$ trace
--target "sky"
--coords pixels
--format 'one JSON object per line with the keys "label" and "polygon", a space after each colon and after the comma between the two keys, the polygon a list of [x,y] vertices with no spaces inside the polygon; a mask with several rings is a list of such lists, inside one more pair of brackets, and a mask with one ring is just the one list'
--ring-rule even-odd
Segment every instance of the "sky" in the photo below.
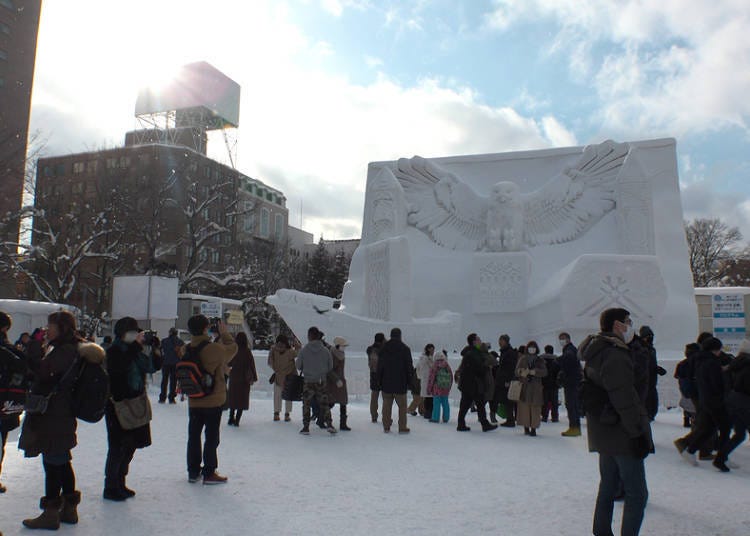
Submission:
{"label": "sky", "polygon": [[[206,60],[242,86],[237,168],[285,192],[291,223],[330,240],[360,236],[367,162],[419,155],[431,157],[543,148],[667,137],[675,137],[685,218],[720,217],[750,236],[750,4],[747,0],[365,0],[131,0],[124,2],[93,0],[44,0],[38,43],[31,126],[46,142],[45,155],[57,155],[122,144],[125,132],[136,127],[133,109],[138,88],[161,82],[181,64]],[[212,140],[209,153],[226,162],[223,140]]]}

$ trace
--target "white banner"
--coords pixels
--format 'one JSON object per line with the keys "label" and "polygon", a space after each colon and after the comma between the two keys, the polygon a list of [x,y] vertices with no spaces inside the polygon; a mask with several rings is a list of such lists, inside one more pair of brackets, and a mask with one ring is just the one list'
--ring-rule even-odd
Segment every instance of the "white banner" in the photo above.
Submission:
{"label": "white banner", "polygon": [[712,298],[713,333],[716,337],[722,340],[727,351],[733,354],[737,353],[740,344],[746,335],[746,319],[744,303],[744,295],[740,294],[716,294]]}

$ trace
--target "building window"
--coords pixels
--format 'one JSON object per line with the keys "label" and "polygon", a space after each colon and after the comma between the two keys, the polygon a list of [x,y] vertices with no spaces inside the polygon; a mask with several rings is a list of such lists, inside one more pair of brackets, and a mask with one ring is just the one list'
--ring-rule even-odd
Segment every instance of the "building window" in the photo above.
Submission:
{"label": "building window", "polygon": [[217,265],[220,263],[220,253],[218,250],[214,250],[212,253],[212,262]]}
{"label": "building window", "polygon": [[85,163],[83,162],[74,162],[73,165],[73,174],[78,174],[82,173],[85,169]]}
{"label": "building window", "polygon": [[267,208],[262,208],[261,211],[260,234],[261,238],[268,238],[270,234],[270,212]]}
{"label": "building window", "polygon": [[0,76],[0,88],[4,87],[5,83],[4,77]]}
{"label": "building window", "polygon": [[254,231],[255,217],[256,216],[252,213],[245,215],[243,219],[243,228],[244,232],[248,233],[252,233]]}
{"label": "building window", "polygon": [[72,190],[73,194],[81,194],[83,191],[84,186],[83,182],[74,182],[72,186]]}
{"label": "building window", "polygon": [[283,228],[284,218],[282,214],[276,214],[274,218],[275,221],[274,226],[274,233],[276,239],[280,239],[283,237],[283,233],[284,229]]}
{"label": "building window", "polygon": [[263,198],[264,194],[264,190],[263,190],[256,186],[255,193],[257,196]]}
{"label": "building window", "polygon": [[15,6],[12,1],[13,0],[0,0],[0,6],[4,7],[10,10],[15,11]]}
{"label": "building window", "polygon": [[53,170],[51,166],[44,166],[43,172],[44,174],[44,176],[48,177],[53,176]]}
{"label": "building window", "polygon": [[0,50],[0,60],[7,60],[7,52],[1,49]]}
{"label": "building window", "polygon": [[209,178],[210,178],[211,172],[211,170],[209,166],[205,166],[204,169],[204,177]]}
{"label": "building window", "polygon": [[197,162],[191,162],[189,168],[190,171],[193,172],[197,172],[198,166]]}
{"label": "building window", "polygon": [[87,162],[86,167],[87,173],[90,175],[96,173],[97,167],[98,162],[96,160],[92,160]]}
{"label": "building window", "polygon": [[10,28],[7,24],[0,22],[0,33],[2,33],[8,35],[11,33]]}
{"label": "building window", "polygon": [[266,200],[270,202],[273,202],[273,194],[271,192],[267,192],[266,195]]}
{"label": "building window", "polygon": [[65,173],[65,164],[57,164],[55,167],[55,176],[63,176]]}
{"label": "building window", "polygon": [[205,249],[201,249],[199,253],[199,260],[203,262],[208,260],[208,253],[207,249],[203,248]]}
{"label": "building window", "polygon": [[131,161],[131,160],[129,156],[122,156],[121,158],[120,156],[119,164],[121,168],[125,168],[130,167]]}

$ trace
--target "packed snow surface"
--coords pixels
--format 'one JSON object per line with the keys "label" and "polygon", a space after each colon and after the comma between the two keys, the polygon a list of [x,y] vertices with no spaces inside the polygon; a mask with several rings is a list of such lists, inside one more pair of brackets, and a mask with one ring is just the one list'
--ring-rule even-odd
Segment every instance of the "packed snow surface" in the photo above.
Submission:
{"label": "packed snow surface", "polygon": [[[227,485],[215,486],[188,483],[185,466],[187,401],[172,405],[154,404],[153,446],[136,452],[127,482],[138,494],[123,504],[106,501],[101,498],[106,442],[105,423],[79,425],[79,446],[73,451],[78,487],[83,493],[78,526],[63,526],[59,532],[78,536],[172,534],[329,535],[336,534],[470,535],[483,534],[581,536],[589,533],[598,480],[597,455],[588,453],[585,437],[561,438],[565,422],[542,424],[538,437],[525,437],[521,427],[481,433],[475,414],[469,414],[470,433],[455,432],[457,407],[453,406],[450,424],[432,424],[420,417],[409,417],[410,435],[383,434],[382,425],[371,423],[367,404],[363,401],[349,404],[351,431],[332,436],[313,425],[310,436],[301,436],[301,403],[294,403],[293,422],[272,422],[272,401],[257,389],[239,428],[226,426],[226,413],[222,422],[219,472],[230,477]],[[654,426],[657,453],[646,459],[650,495],[642,535],[744,536],[750,533],[750,511],[745,507],[750,481],[750,451],[746,442],[730,458],[742,467],[722,475],[705,462],[695,469],[682,461],[671,442],[684,432],[680,410],[661,411]],[[18,430],[9,437],[2,478],[9,491],[0,496],[0,530],[5,534],[31,534],[21,526],[21,519],[38,515],[38,498],[44,493],[41,459],[25,459],[17,447]],[[615,534],[619,533],[621,503],[615,507]],[[157,386],[151,385],[152,401],[157,401]],[[338,406],[332,411],[338,428]]]}

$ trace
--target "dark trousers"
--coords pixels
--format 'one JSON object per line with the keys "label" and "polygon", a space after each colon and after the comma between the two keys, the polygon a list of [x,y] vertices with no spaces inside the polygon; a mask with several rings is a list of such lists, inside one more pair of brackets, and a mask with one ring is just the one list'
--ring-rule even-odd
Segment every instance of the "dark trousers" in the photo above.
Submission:
{"label": "dark trousers", "polygon": [[580,428],[580,403],[578,393],[578,385],[572,385],[568,386],[564,386],[565,404],[568,415],[569,425],[570,428]]}
{"label": "dark trousers", "polygon": [[633,456],[611,456],[599,453],[600,483],[596,503],[593,522],[593,536],[613,536],[612,525],[614,502],[621,481],[625,491],[623,514],[620,536],[637,536],[640,530],[648,497],[644,460]]}
{"label": "dark trousers", "polygon": [[45,496],[49,499],[54,499],[60,496],[61,491],[65,494],[72,494],[75,490],[75,476],[68,453],[66,461],[66,455],[54,456],[43,456],[43,465],[45,473]]}
{"label": "dark trousers", "polygon": [[129,471],[129,465],[133,458],[136,448],[127,442],[125,443],[110,443],[107,454],[105,465],[105,475],[104,488],[111,490],[121,490],[125,488],[125,483],[126,477]]}
{"label": "dark trousers", "polygon": [[750,427],[750,409],[743,403],[749,398],[734,391],[730,393],[728,400],[728,409],[733,426],[734,432],[727,444],[724,452],[721,453],[728,457],[734,449],[744,442],[747,436],[747,432]]}
{"label": "dark trousers", "polygon": [[[159,397],[159,401],[165,401],[168,395],[169,401],[174,401],[176,397],[176,365],[163,365],[161,371],[162,375],[160,396]],[[169,387],[168,393],[167,391],[167,387]]]}
{"label": "dark trousers", "polygon": [[0,448],[0,475],[2,470],[2,464],[4,457],[5,451],[5,447],[7,439],[9,432],[3,429],[0,432],[1,443]]}
{"label": "dark trousers", "polygon": [[423,417],[429,420],[432,416],[433,410],[433,397],[424,397],[423,400]]}
{"label": "dark trousers", "polygon": [[243,410],[241,409],[235,410],[230,408],[229,413],[229,422],[232,423],[239,424],[242,416],[243,414]]}
{"label": "dark trousers", "polygon": [[[222,408],[189,408],[187,459],[187,467],[189,476],[197,476],[202,472],[203,476],[211,475],[218,467],[217,451],[220,441],[220,428],[222,412]],[[201,446],[201,435],[205,428],[205,442]],[[203,465],[201,470],[201,460]]]}
{"label": "dark trousers", "polygon": [[543,396],[542,417],[544,421],[547,421],[551,413],[552,422],[555,422],[559,420],[559,389],[555,386],[548,386],[543,388]]}
{"label": "dark trousers", "polygon": [[687,451],[692,454],[702,448],[705,444],[718,430],[719,436],[718,457],[724,461],[725,457],[726,448],[729,441],[729,434],[731,430],[731,422],[728,414],[725,408],[707,408],[703,407],[698,409],[695,427],[684,439],[687,445]]}
{"label": "dark trousers", "polygon": [[458,426],[465,426],[465,417],[474,402],[476,407],[478,419],[482,426],[487,426],[490,424],[487,418],[485,407],[485,402],[480,398],[462,392],[460,401],[458,419]]}

